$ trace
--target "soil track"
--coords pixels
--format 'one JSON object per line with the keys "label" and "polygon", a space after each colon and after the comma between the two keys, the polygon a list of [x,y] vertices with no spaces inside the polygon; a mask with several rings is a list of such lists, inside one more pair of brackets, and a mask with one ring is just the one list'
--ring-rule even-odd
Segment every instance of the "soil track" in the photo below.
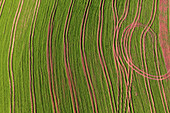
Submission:
{"label": "soil track", "polygon": [[98,113],[98,108],[97,101],[95,93],[94,86],[93,86],[90,74],[88,67],[86,56],[85,51],[85,29],[88,16],[89,11],[91,4],[91,0],[88,0],[88,2],[86,6],[86,7],[82,21],[81,29],[80,34],[80,43],[81,57],[83,69],[87,84],[88,87],[91,100],[92,107],[93,111],[93,113],[96,113],[94,112]]}
{"label": "soil track", "polygon": [[0,17],[1,17],[3,10],[5,2],[5,0],[3,0],[3,3],[2,1],[2,0],[1,0],[0,5]]}
{"label": "soil track", "polygon": [[54,113],[56,112],[55,108],[56,110],[57,108],[57,113],[59,113],[58,103],[57,100],[56,91],[54,85],[54,79],[53,68],[52,53],[52,41],[53,25],[54,18],[56,11],[57,5],[57,1],[54,2],[56,3],[54,3],[50,19],[49,24],[48,30],[47,41],[47,67],[49,79],[49,83],[51,98],[53,107],[53,111]]}
{"label": "soil track", "polygon": [[[31,31],[30,33],[29,48],[29,71],[30,87],[30,93],[31,107],[31,111],[32,113],[36,113],[36,101],[35,96],[34,81],[34,65],[33,50],[34,50],[33,47],[34,34],[35,30],[35,26],[37,18],[39,8],[40,4],[40,1],[42,0],[39,0],[39,4],[38,1],[38,0],[36,2],[36,3],[33,16],[32,21]],[[37,8],[37,12],[36,10]]]}
{"label": "soil track", "polygon": [[22,8],[23,4],[23,0],[21,4],[21,0],[20,1],[18,5],[18,6],[13,22],[13,23],[10,39],[9,51],[8,56],[8,70],[9,76],[10,92],[10,101],[11,99],[10,108],[10,113],[16,112],[15,111],[15,88],[14,81],[13,66],[12,64],[13,60],[13,55],[14,47],[15,39],[15,35],[17,27],[18,22]]}
{"label": "soil track", "polygon": [[[110,76],[108,71],[106,63],[103,52],[102,47],[102,31],[103,27],[104,13],[104,8],[105,0],[101,0],[99,11],[99,20],[98,25],[97,40],[97,45],[100,62],[100,63],[102,67],[103,72],[106,82],[109,95],[111,108],[112,110],[112,112],[116,112],[117,110],[116,111],[116,106],[114,98],[114,93],[112,87]],[[102,23],[101,20],[101,14],[102,16]],[[100,36],[100,40],[99,38]]]}
{"label": "soil track", "polygon": [[[72,0],[70,4],[70,5],[67,16],[65,24],[64,32],[63,36],[64,40],[64,60],[66,72],[69,85],[71,96],[73,108],[73,111],[74,113],[79,112],[78,100],[77,99],[75,87],[73,80],[73,79],[70,66],[69,59],[69,55],[68,48],[69,50],[68,45],[68,40],[67,36],[70,23],[72,13],[72,9],[74,5],[74,1]],[[75,96],[75,101],[74,98],[74,94]],[[76,108],[77,106],[77,110],[76,112]],[[73,92],[72,90],[73,88]],[[76,103],[76,107],[75,105]]]}

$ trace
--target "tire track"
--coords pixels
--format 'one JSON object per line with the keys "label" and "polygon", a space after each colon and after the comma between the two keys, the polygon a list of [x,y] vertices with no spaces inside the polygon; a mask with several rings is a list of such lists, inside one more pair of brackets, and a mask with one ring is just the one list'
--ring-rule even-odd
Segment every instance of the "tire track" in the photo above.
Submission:
{"label": "tire track", "polygon": [[[56,2],[55,0],[55,4],[57,5],[54,5],[55,7],[54,9],[53,7],[54,11],[52,15],[53,15],[52,18],[53,16],[51,23],[52,24],[51,27],[50,39],[48,39],[48,41],[50,40],[50,42],[48,42],[46,43],[50,43],[50,58],[51,70],[52,80],[53,88],[53,92],[55,104],[56,110],[57,108],[57,113],[59,113],[58,103],[56,93],[55,86],[53,85],[55,85],[54,80],[54,76],[53,72],[54,74],[53,67],[52,54],[52,37],[53,29],[54,17],[56,13],[56,8],[57,8],[58,0],[57,1],[57,4]],[[49,51],[49,48],[48,49]]]}
{"label": "tire track", "polygon": [[[119,48],[118,50],[118,44],[117,46],[118,41],[119,33],[120,28],[123,22],[126,18],[128,13],[129,6],[129,2],[130,1],[126,0],[125,5],[124,11],[120,19],[118,19],[117,8],[116,10],[116,6],[115,4],[115,8],[116,12],[114,12],[113,6],[112,4],[112,8],[114,15],[114,20],[115,18],[116,17],[117,17],[117,25],[115,24],[116,26],[114,27],[115,31],[114,31],[113,46],[113,52],[115,55],[114,54],[115,59],[114,57],[115,62],[118,62],[118,66],[116,65],[117,74],[122,72],[121,71],[123,71],[123,72],[124,73],[125,70],[126,75],[129,76],[127,72],[126,68],[123,62],[122,63],[122,59],[120,63],[119,59],[120,60],[119,56],[119,52],[117,52],[121,49]],[[121,104],[121,109],[123,106],[123,88],[122,90],[123,86],[122,81],[122,76],[121,79],[119,79],[119,74],[118,76],[118,101],[117,108],[119,113],[119,93],[120,95],[119,88],[119,80],[120,80],[121,88],[121,99],[122,97]],[[126,78],[125,74],[124,74],[123,74],[124,76],[125,85],[126,87],[126,92],[127,90],[128,87],[126,82]],[[118,73],[118,67],[121,67],[121,68]],[[116,4],[116,0],[115,3]],[[120,74],[121,76],[122,74]],[[115,15],[116,13],[116,16]]]}
{"label": "tire track", "polygon": [[31,29],[30,35],[29,46],[29,77],[30,81],[29,79],[30,85],[30,93],[31,107],[31,111],[32,113],[36,113],[36,101],[35,96],[34,81],[34,62],[33,62],[34,60],[33,55],[34,51],[32,50],[34,50],[33,46],[34,34],[35,30],[35,26],[37,18],[38,13],[41,0],[37,0],[35,6],[34,12],[32,20]]}
{"label": "tire track", "polygon": [[[157,2],[154,2],[154,0],[153,1],[153,4],[151,16],[149,21],[148,24],[147,24],[142,32],[140,42],[141,47],[140,48],[141,53],[144,53],[141,55],[141,59],[143,60],[142,64],[143,68],[147,74],[148,72],[148,70],[146,61],[146,57],[145,44],[145,40],[146,34],[151,26],[154,20],[156,13]],[[150,102],[151,112],[155,112],[154,113],[156,112],[155,107],[155,106],[151,90],[150,83],[149,79],[147,78],[144,78],[145,84],[145,85],[147,92],[148,98]],[[142,48],[142,38],[143,40],[143,51]],[[154,5],[155,3],[155,7]],[[147,81],[145,80],[147,79]]]}
{"label": "tire track", "polygon": [[13,23],[11,34],[10,39],[9,51],[8,56],[8,70],[9,76],[10,80],[9,78],[10,90],[10,97],[11,101],[10,106],[10,113],[16,112],[15,111],[15,92],[14,81],[13,66],[12,67],[13,59],[14,44],[15,42],[15,36],[18,22],[22,8],[23,4],[24,1],[23,0],[21,4],[21,1],[21,0],[20,1],[20,2],[19,2],[17,10],[14,18]]}
{"label": "tire track", "polygon": [[[100,61],[103,71],[104,76],[106,80],[107,87],[110,100],[110,103],[112,111],[113,113],[113,111],[116,112],[116,106],[114,98],[114,93],[113,91],[111,82],[109,73],[108,72],[108,71],[105,60],[103,53],[102,46],[102,31],[103,27],[104,13],[104,8],[105,0],[101,0],[99,12],[99,22],[98,27],[97,40],[97,44],[99,57]],[[101,14],[102,16],[102,23],[101,20]],[[100,38],[99,40],[99,36],[100,34]],[[111,95],[112,93],[113,95],[113,96]],[[101,13],[102,11],[102,15]],[[101,22],[101,26],[100,24]]]}
{"label": "tire track", "polygon": [[119,97],[120,93],[119,88],[120,87],[119,84],[120,84],[119,81],[119,75],[118,64],[117,60],[118,62],[117,57],[117,55],[115,49],[115,43],[116,29],[118,28],[116,28],[118,25],[118,19],[119,21],[118,17],[116,5],[116,1],[118,0],[112,0],[112,8],[114,19],[114,29],[113,44],[113,52],[114,60],[115,64],[114,62],[115,66],[117,75],[117,85],[118,91],[117,102],[118,100],[117,104],[117,108],[116,112],[119,112]]}
{"label": "tire track", "polygon": [[[164,87],[162,81],[158,81],[158,84],[159,88],[162,101],[162,102],[164,109],[165,113],[166,111],[167,108],[168,113],[169,113],[169,110],[167,101],[165,92]],[[156,40],[157,38],[156,34],[154,33],[156,43],[155,44],[155,51],[152,52],[155,54],[157,61],[157,63],[155,59],[155,63],[157,70],[157,75],[160,75],[161,75],[160,68],[159,60],[158,53],[157,44],[158,46],[158,41]],[[163,91],[163,97],[162,95],[161,86]],[[152,28],[151,31],[153,32]],[[158,76],[157,80],[159,77],[160,76]],[[165,100],[165,102],[166,103],[164,104],[164,103]],[[166,104],[166,109],[165,106],[165,105]]]}
{"label": "tire track", "polygon": [[97,101],[94,89],[91,78],[90,73],[88,67],[86,56],[85,51],[85,46],[84,48],[85,44],[85,29],[88,16],[89,11],[91,4],[91,0],[88,0],[88,2],[86,6],[86,7],[82,21],[80,35],[80,43],[81,57],[83,69],[87,84],[89,90],[90,98],[91,96],[91,101],[93,112],[93,113],[97,112],[95,113],[98,113],[98,110]]}
{"label": "tire track", "polygon": [[46,50],[47,54],[47,66],[48,74],[49,82],[50,92],[52,103],[53,108],[53,112],[56,113],[57,110],[57,113],[59,113],[58,103],[57,101],[56,92],[54,84],[53,64],[52,57],[52,37],[53,29],[54,17],[56,12],[57,4],[58,0],[57,3],[55,0],[53,7],[49,22],[48,32],[47,39],[47,52]]}
{"label": "tire track", "polygon": [[[75,86],[74,84],[72,75],[70,66],[69,61],[68,45],[68,41],[67,43],[68,39],[67,36],[70,23],[72,12],[73,7],[74,5],[74,1],[72,0],[70,4],[66,20],[65,25],[63,37],[64,41],[64,60],[66,71],[68,81],[71,95],[72,103],[73,107],[73,111],[74,113],[78,112],[79,113],[79,109],[78,102],[76,94]],[[75,96],[75,101],[74,98],[74,94]],[[75,105],[76,102],[76,107]],[[73,85],[73,89],[72,87]]]}
{"label": "tire track", "polygon": [[0,17],[1,17],[5,3],[5,0],[3,0],[3,3],[2,1],[2,0],[1,0],[0,5]]}
{"label": "tire track", "polygon": [[[163,80],[168,78],[169,77],[168,74],[170,73],[170,69],[166,74],[162,75],[160,75],[160,77],[161,78],[157,79],[157,76],[149,74],[140,69],[136,66],[133,64],[128,55],[127,50],[127,48],[125,52],[127,54],[126,58],[124,52],[122,52],[123,57],[127,64],[134,70],[139,74],[150,79],[157,80]],[[134,24],[135,21],[127,27],[123,32],[122,38],[124,34],[126,30],[126,29],[130,27],[130,29],[132,29],[132,31],[134,31],[134,27],[133,30],[132,27],[132,25],[136,26],[137,23]],[[124,38],[124,47],[126,47],[125,42],[126,44],[126,38]],[[133,32],[132,32],[131,31],[130,39],[131,41],[131,36]],[[140,16],[139,14],[138,19]],[[122,39],[121,42],[122,44]],[[148,27],[147,29],[149,29]],[[154,77],[156,78],[153,78]]]}

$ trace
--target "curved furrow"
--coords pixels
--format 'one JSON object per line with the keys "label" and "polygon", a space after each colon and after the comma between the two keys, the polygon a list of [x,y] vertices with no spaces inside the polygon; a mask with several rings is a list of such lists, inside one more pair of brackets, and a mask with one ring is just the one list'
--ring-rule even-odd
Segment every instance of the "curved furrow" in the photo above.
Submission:
{"label": "curved furrow", "polygon": [[[76,111],[79,113],[79,108],[78,101],[77,97],[76,90],[74,83],[73,76],[72,77],[71,67],[69,61],[69,54],[68,41],[68,36],[67,38],[67,62],[70,75],[73,88],[73,90],[75,97],[74,96],[76,103],[75,101],[76,105]],[[69,23],[67,27],[67,34],[68,32],[68,31],[70,23],[72,12],[70,14]],[[74,2],[73,4],[72,8],[74,6]]]}
{"label": "curved furrow", "polygon": [[[148,73],[147,65],[146,61],[146,57],[145,44],[145,40],[146,34],[150,28],[155,18],[157,5],[157,0],[154,2],[154,0],[153,0],[153,4],[151,16],[149,21],[148,24],[147,24],[142,32],[140,42],[141,46],[140,49],[142,56],[141,54],[141,59],[145,62],[142,62],[143,68],[145,67],[146,73]],[[147,91],[148,97],[149,98],[151,98],[148,100],[151,100],[152,105],[149,106],[152,106],[153,110],[154,111],[150,110],[153,112],[156,112],[153,98],[150,86],[150,82],[148,78],[147,79],[147,83],[146,82],[146,78],[145,80],[145,84]],[[143,40],[143,51],[142,48],[142,38]],[[147,85],[148,83],[148,89],[147,89]],[[149,95],[148,93],[149,91]]]}
{"label": "curved furrow", "polygon": [[47,42],[47,48],[46,52],[47,64],[48,77],[49,81],[49,85],[50,93],[52,104],[53,109],[53,113],[56,113],[55,109],[55,105],[54,100],[52,87],[51,82],[51,72],[50,67],[49,54],[49,39],[50,35],[51,21],[51,16],[50,19],[48,29]]}
{"label": "curved furrow", "polygon": [[[55,0],[53,11],[52,14],[53,12],[52,17],[53,17],[51,21],[50,37],[49,41],[50,45],[49,44],[50,48],[50,62],[51,66],[50,64],[51,68],[52,81],[52,85],[53,89],[52,87],[53,91],[54,99],[56,110],[57,108],[57,113],[59,113],[58,102],[57,100],[55,87],[54,84],[55,86],[54,81],[54,76],[53,72],[54,74],[53,67],[52,54],[52,37],[53,29],[54,17],[56,13],[57,5],[58,3],[57,4]],[[58,0],[56,1],[58,2]]]}
{"label": "curved furrow", "polygon": [[[159,88],[162,101],[163,106],[166,113],[166,108],[169,113],[168,101],[167,103],[167,101],[165,92],[164,87],[162,82],[161,80],[159,84],[159,80],[158,83]],[[158,48],[157,50],[158,46],[157,48],[158,43],[157,45],[158,42],[156,34],[154,34],[155,36],[155,41],[156,41],[154,49],[156,50],[153,51],[156,57],[157,63],[155,60],[155,64],[157,67],[157,71],[158,69],[157,74],[157,75],[161,75],[160,68],[159,60],[158,53]],[[166,107],[165,109],[164,101],[165,101]],[[159,87],[162,87],[162,91],[161,92],[161,88]],[[163,90],[163,95],[162,97],[162,92]],[[151,28],[152,32],[153,32],[153,31]],[[159,76],[158,77],[159,79]],[[161,85],[162,86],[160,86],[160,85]]]}
{"label": "curved furrow", "polygon": [[[158,79],[158,76],[152,75],[147,73],[143,71],[133,64],[131,60],[129,58],[127,51],[127,49],[125,48],[125,53],[124,52],[122,52],[123,57],[127,64],[137,73],[143,76],[144,77],[154,80],[163,80],[168,78],[170,76],[166,76],[170,73],[170,71],[169,71],[165,74],[161,76],[160,75]],[[127,44],[126,42],[127,38],[126,40],[127,37],[124,37],[125,35],[126,33],[127,35],[127,29],[129,29],[131,25],[130,23],[129,27],[128,25],[123,32],[121,40],[122,45],[121,43],[122,48],[124,47],[122,46],[126,47]],[[129,39],[129,43],[131,43],[131,39]],[[127,57],[126,55],[126,57],[125,58],[125,54],[126,52]],[[123,40],[123,36],[124,38],[124,40]],[[123,41],[124,41],[124,43],[123,45]],[[165,78],[160,78],[163,77]],[[156,78],[153,78],[154,77]]]}
{"label": "curved furrow", "polygon": [[[110,99],[110,103],[112,111],[112,112],[116,112],[117,110],[116,111],[116,106],[114,98],[114,93],[113,91],[111,82],[109,73],[108,72],[108,71],[105,60],[103,53],[102,46],[102,33],[103,25],[104,13],[103,15],[104,11],[104,8],[105,0],[101,0],[99,12],[99,21],[98,26],[97,41],[97,45],[100,62],[103,70],[104,78],[105,76],[107,86]],[[102,8],[102,23],[101,20],[101,6]],[[99,36],[100,34],[100,38],[99,40]],[[112,93],[113,95],[113,96],[111,95]],[[101,22],[101,26],[100,24]],[[99,41],[100,39],[100,43]]]}
{"label": "curved furrow", "polygon": [[116,1],[112,0],[112,9],[114,20],[114,32],[113,39],[113,43],[112,48],[113,46],[112,50],[113,48],[113,52],[114,64],[116,69],[117,77],[117,85],[118,91],[117,102],[118,100],[117,105],[116,112],[118,112],[119,108],[118,110],[119,106],[119,92],[120,94],[119,89],[119,73],[117,61],[117,55],[115,51],[115,47],[114,43],[115,45],[114,39],[115,41],[116,31],[116,26],[117,24],[116,23],[118,22],[117,11],[115,11],[116,5],[115,7],[115,2]]}
{"label": "curved furrow", "polygon": [[[14,79],[13,68],[12,64],[13,60],[13,54],[15,39],[15,35],[18,22],[21,10],[23,5],[23,0],[21,4],[21,1],[21,0],[20,1],[20,2],[19,2],[17,10],[14,18],[13,23],[11,34],[10,39],[9,51],[8,56],[8,70],[9,76],[10,92],[10,101],[11,99],[10,108],[10,113],[13,113],[15,110],[15,94]],[[17,16],[18,14],[18,18]]]}
{"label": "curved furrow", "polygon": [[[152,79],[157,80],[156,76],[157,78],[157,76],[152,75],[145,72],[140,69],[133,64],[128,55],[127,49],[125,52],[127,54],[126,58],[124,52],[123,53],[123,57],[127,64],[139,74],[145,77]],[[163,78],[159,78],[159,80],[162,80],[168,78],[168,75],[170,72],[169,70],[167,73],[161,76],[161,77],[165,77]],[[126,29],[127,29],[130,25],[132,29],[132,25],[133,24],[129,25]],[[126,30],[124,30],[123,33],[122,38],[124,34]],[[124,37],[124,47],[125,45],[125,41],[126,41]],[[131,41],[131,37],[132,33],[131,31],[130,39]],[[134,28],[131,30],[134,31]],[[140,16],[139,14],[138,19]],[[134,22],[133,23],[135,26]],[[121,42],[122,44],[122,39]],[[154,77],[156,78],[152,78],[153,77]],[[152,77],[149,77],[150,76]]]}
{"label": "curved furrow", "polygon": [[[154,18],[155,18],[155,14],[156,14],[156,8],[154,13],[154,15],[153,15],[153,11],[154,9],[152,11],[150,19],[147,25],[145,26],[144,30],[142,31],[142,34],[144,32],[143,38],[141,34],[140,44],[141,44],[140,51],[141,51],[141,54],[144,53],[143,55],[141,55],[141,59],[144,59],[144,62],[142,62],[143,68],[145,67],[145,69],[148,74],[147,62],[146,64],[145,37],[146,37],[146,34],[148,32],[149,29],[148,28],[150,28],[150,27],[152,23],[149,25],[150,21],[153,22]],[[149,79],[147,78],[147,83],[146,83],[146,78],[144,79],[145,80],[145,86],[147,91],[148,99],[152,102],[150,103],[150,107],[152,106],[151,112],[154,112],[155,113],[157,111],[155,110],[155,104],[154,104],[153,96],[152,96],[153,95],[151,91],[150,82]],[[157,7],[157,4],[156,3],[154,3],[154,0],[153,0],[153,8],[154,8],[154,4],[155,4],[155,8]],[[142,39],[143,39],[143,52],[142,52]],[[145,29],[147,29],[146,31],[144,32]],[[148,88],[147,88],[147,84],[148,84]],[[153,108],[153,111],[152,111]],[[154,16],[152,17],[152,16]],[[147,27],[149,27],[147,28]],[[152,20],[152,21],[151,20]],[[144,56],[143,56],[144,55]]]}
{"label": "curved furrow", "polygon": [[[30,81],[29,79],[30,85],[30,93],[31,107],[31,111],[32,113],[36,113],[36,102],[35,97],[34,82],[34,73],[33,69],[34,71],[33,64],[34,66],[33,59],[33,42],[34,36],[35,26],[37,18],[39,8],[40,4],[40,1],[42,0],[39,0],[39,4],[38,1],[38,0],[36,2],[36,3],[33,16],[32,21],[30,36],[29,45],[29,77]],[[37,13],[36,11],[37,9]]]}
{"label": "curved furrow", "polygon": [[[133,69],[131,73],[131,80],[130,80],[130,86],[129,86],[129,95],[128,94],[129,98],[128,98],[128,105],[129,105],[129,107],[128,107],[128,113],[130,113],[130,105],[131,105],[131,112],[134,113],[133,102],[132,102],[132,98],[131,98],[132,80],[133,80]],[[129,105],[129,104],[131,104]]]}
{"label": "curved furrow", "polygon": [[[149,101],[150,102],[151,102],[149,96],[148,90],[147,87],[146,82],[145,80],[145,84],[148,97]],[[130,29],[127,30],[129,36]],[[150,103],[150,108],[152,113],[152,108]],[[130,53],[130,46],[129,48],[129,55]],[[127,45],[125,47],[127,50]],[[128,37],[127,35],[126,37]],[[126,44],[127,44],[127,43],[126,42]],[[130,55],[130,57],[131,57],[131,56]]]}
{"label": "curved furrow", "polygon": [[5,2],[5,0],[3,0],[3,3],[1,0],[0,5],[0,17],[1,17],[3,10]]}
{"label": "curved furrow", "polygon": [[[117,12],[116,3],[118,1],[114,0],[116,1],[113,0],[112,3],[112,9],[115,23],[114,26],[114,32],[113,39],[113,43],[112,48],[113,46],[113,52],[114,60],[115,64],[114,62],[115,66],[117,75],[117,84],[118,88],[117,86],[118,90],[117,103],[117,110],[115,111],[119,112],[119,104],[120,90],[120,78],[119,78],[121,74],[120,75],[120,71],[118,67],[119,67],[119,63],[117,58],[118,56],[116,55],[118,55],[115,50],[115,43],[116,41],[115,40],[117,28],[119,24],[119,20]],[[117,25],[116,23],[117,21]]]}
{"label": "curved furrow", "polygon": [[[129,101],[128,97],[129,99],[128,95],[128,91],[129,79],[130,74],[129,76],[129,72],[126,71],[126,68],[120,56],[120,55],[119,51],[123,51],[123,48],[119,47],[121,48],[118,48],[118,45],[116,41],[116,48],[117,46],[116,51],[117,53],[120,61],[122,62],[122,65],[125,70],[126,74],[126,75],[125,77],[125,73],[122,74],[124,74],[124,78],[126,89],[126,96],[125,105],[125,109],[124,109],[126,112],[126,102],[128,99],[128,104],[129,106]],[[121,17],[122,21],[120,19],[121,23],[120,21],[120,26],[118,26],[117,31],[118,32],[117,35],[116,39],[118,40],[119,30],[123,21],[126,19],[128,11],[129,5],[129,1],[125,1],[127,2],[125,5],[125,7],[127,3],[127,9],[125,10],[123,15],[126,15],[123,17],[122,15],[122,19]],[[138,7],[137,8],[137,12],[134,20],[134,22],[137,17],[138,13]],[[127,84],[126,81],[126,77],[127,75]],[[139,0],[138,1],[138,5],[139,7]],[[123,108],[123,105],[122,106]]]}
{"label": "curved furrow", "polygon": [[[120,63],[119,59],[120,60],[119,52],[117,51],[120,51],[120,47],[119,49],[117,43],[118,43],[119,31],[121,27],[122,24],[126,18],[128,13],[129,7],[129,2],[130,1],[126,0],[125,7],[123,14],[120,19],[120,21],[119,19],[117,25],[115,29],[116,32],[114,32],[114,37],[113,48],[114,54],[115,52],[117,56],[114,56],[117,58],[115,58],[119,64],[117,68],[120,67],[121,67],[121,69],[123,72],[124,73],[125,70],[126,75],[125,77],[125,74],[123,74],[124,76],[124,78],[126,89],[126,93],[127,91],[127,85],[126,80],[127,82],[126,78],[127,75],[128,77],[128,74],[125,66],[123,62],[122,63],[122,59]],[[122,103],[121,107],[123,107],[123,93],[122,93],[121,94],[121,100],[122,98],[121,103]],[[122,87],[123,89],[122,84],[122,79],[120,79],[121,87],[121,92],[122,92],[122,89],[123,91]],[[118,93],[118,101],[119,99],[119,91]],[[118,102],[118,110],[119,108],[119,100]],[[115,42],[115,46],[114,44]],[[127,96],[127,93],[126,94]]]}
{"label": "curved furrow", "polygon": [[[159,65],[158,65],[159,63],[158,63],[159,61],[158,61],[159,60],[157,54],[155,53],[155,51],[157,47],[155,42],[155,46],[153,47],[155,49],[153,50],[153,54],[156,55],[154,56],[154,60],[155,60],[155,69],[156,69],[156,73],[157,75],[160,75],[160,70],[159,70],[159,67],[158,67]],[[164,98],[162,94],[162,91],[161,90],[160,82],[162,83],[162,81],[157,81],[158,82],[159,90],[160,91],[160,96],[161,96],[162,104],[163,104],[164,111],[166,112],[165,104],[164,104],[164,99],[163,99]],[[156,35],[152,37],[155,37],[155,40],[157,42]],[[157,62],[155,58],[155,56],[156,56],[157,59]],[[162,87],[162,89],[164,90],[164,87]],[[154,45],[154,41],[153,41],[153,45]],[[158,76],[158,78],[160,77]],[[161,84],[163,86],[163,84]],[[155,48],[154,47],[155,47]]]}
{"label": "curved furrow", "polygon": [[14,30],[13,39],[11,50],[10,63],[11,74],[13,81],[13,94],[14,92],[13,97],[14,100],[13,105],[13,112],[15,112],[15,93],[14,82],[14,78],[13,67],[12,63],[13,65],[13,57],[14,47],[15,41],[16,31],[18,23],[18,22],[23,5],[24,1],[25,0],[22,0],[22,1],[18,15],[16,21]]}
{"label": "curved furrow", "polygon": [[[152,10],[153,19],[152,17],[150,20],[150,26],[148,22],[148,26],[145,26],[147,27],[143,30],[147,30],[143,33],[142,31],[143,34],[140,35],[143,36],[145,39],[146,34],[150,28],[153,23],[154,20],[156,15],[157,5],[157,0],[155,0],[155,3],[154,2],[153,0],[153,6],[155,4],[155,7],[152,9],[155,10],[154,15]],[[162,87],[165,100],[167,110],[169,111],[169,109],[167,103],[166,96],[164,92],[164,88],[161,80],[161,85]],[[160,84],[158,80],[158,82],[159,88],[162,101],[165,112],[166,112],[166,111],[163,99],[160,87]],[[157,53],[156,54],[157,60],[159,63],[158,54]],[[157,75],[160,75],[160,71],[158,67],[158,71]],[[152,102],[153,102],[153,98],[151,93]],[[157,52],[157,48],[156,46],[158,45],[154,46],[156,47],[156,52]],[[145,53],[144,56],[145,58],[143,59],[146,59]],[[144,48],[144,54],[145,52],[145,47]],[[143,42],[143,46],[145,46],[144,44]],[[155,39],[156,41],[158,40],[156,39]],[[145,64],[146,66],[146,61]],[[150,89],[150,84],[149,87]],[[155,106],[154,109],[155,111]]]}
{"label": "curved furrow", "polygon": [[88,2],[86,6],[85,13],[84,11],[84,16],[82,20],[82,22],[80,34],[80,43],[81,57],[83,69],[85,76],[89,91],[90,97],[91,97],[91,101],[93,112],[93,113],[97,112],[98,113],[97,101],[94,89],[94,86],[93,86],[90,74],[88,67],[86,56],[85,51],[85,29],[88,16],[89,11],[91,4],[91,0],[88,0]]}
{"label": "curved furrow", "polygon": [[[71,18],[72,13],[72,9],[74,5],[74,1],[72,0],[70,4],[66,20],[65,25],[63,37],[64,39],[64,60],[66,71],[68,81],[71,95],[72,102],[73,108],[73,112],[76,113],[76,107],[77,105],[77,112],[79,112],[78,101],[76,95],[75,87],[72,79],[72,75],[69,62],[68,48],[68,44],[67,40],[68,42],[67,35],[68,31]],[[75,107],[75,103],[73,91],[74,91],[76,100],[76,106]],[[72,87],[73,84],[73,89]]]}
{"label": "curved furrow", "polygon": [[49,80],[50,93],[53,107],[53,112],[55,113],[57,108],[57,112],[59,113],[58,103],[57,100],[56,95],[56,91],[54,85],[54,81],[53,68],[52,53],[52,41],[53,25],[54,18],[56,11],[57,5],[56,0],[53,6],[52,12],[50,18],[48,30],[47,41],[47,65]]}
{"label": "curved furrow", "polygon": [[[166,97],[165,91],[164,88],[162,81],[161,80],[159,84],[159,80],[158,83],[159,88],[162,101],[163,106],[165,111],[165,113],[167,108],[168,113],[169,113],[169,109],[168,104]],[[162,75],[161,74],[160,71],[160,67],[158,67],[158,75]],[[158,54],[156,54],[157,60],[158,61],[157,65],[159,66],[159,60],[158,62],[159,58],[158,60]],[[162,87],[162,91],[161,92],[161,88],[159,87]],[[163,95],[162,97],[162,92],[163,90]],[[165,102],[166,103],[164,104],[164,103],[165,100]],[[165,105],[166,104],[166,109],[165,106]],[[156,45],[156,44],[155,43],[155,45]],[[160,76],[158,76],[158,77],[159,77]],[[162,86],[160,86],[160,85],[161,85]]]}

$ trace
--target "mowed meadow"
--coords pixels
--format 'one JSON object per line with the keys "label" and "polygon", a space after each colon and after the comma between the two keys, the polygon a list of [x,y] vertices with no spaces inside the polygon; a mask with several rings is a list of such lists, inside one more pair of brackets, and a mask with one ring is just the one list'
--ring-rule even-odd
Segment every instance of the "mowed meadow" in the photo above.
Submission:
{"label": "mowed meadow", "polygon": [[170,33],[170,0],[0,0],[0,113],[169,113],[170,111]]}

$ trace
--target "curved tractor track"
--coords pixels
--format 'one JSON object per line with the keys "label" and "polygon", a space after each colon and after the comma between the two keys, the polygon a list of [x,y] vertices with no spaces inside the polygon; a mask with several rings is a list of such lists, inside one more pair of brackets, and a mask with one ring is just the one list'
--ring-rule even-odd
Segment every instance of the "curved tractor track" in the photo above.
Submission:
{"label": "curved tractor track", "polygon": [[170,113],[170,99],[169,95],[170,91],[169,81],[170,75],[170,47],[169,43],[170,29],[170,0],[97,0],[30,0],[0,0],[0,42],[0,52],[2,52],[0,56],[0,85],[2,94],[0,98],[0,112],[4,113],[27,112],[35,113],[39,112],[66,113],[98,113],[103,112],[120,113],[129,112],[127,113],[144,112],[156,113],[159,112]]}

